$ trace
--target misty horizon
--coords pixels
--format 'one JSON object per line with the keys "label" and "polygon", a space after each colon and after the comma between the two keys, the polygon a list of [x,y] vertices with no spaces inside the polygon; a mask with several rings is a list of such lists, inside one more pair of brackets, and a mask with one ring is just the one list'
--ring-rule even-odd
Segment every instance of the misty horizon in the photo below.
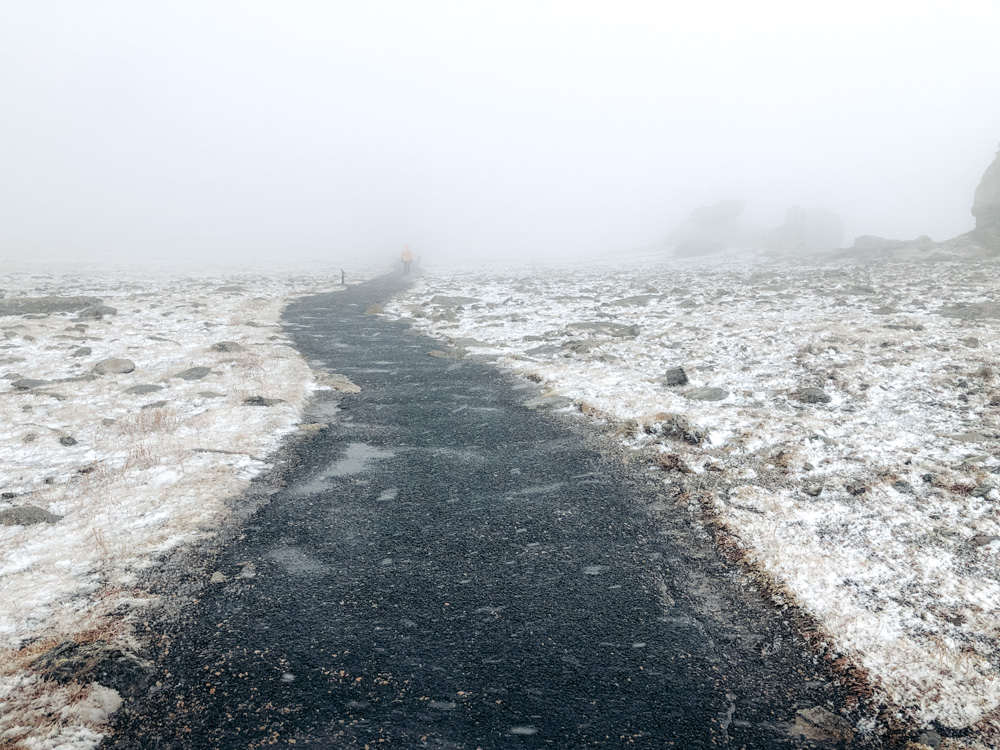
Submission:
{"label": "misty horizon", "polygon": [[790,205],[825,208],[844,218],[846,245],[858,234],[945,240],[970,230],[972,195],[1000,140],[999,56],[991,37],[1000,19],[1000,6],[978,2],[896,5],[711,2],[692,7],[674,3],[465,5],[461,4],[172,3],[168,4],[7,2],[0,6],[0,93],[8,116],[0,120],[0,244],[3,260],[146,257],[224,260],[394,257],[406,243],[425,259],[567,259],[662,244],[697,207],[728,199],[745,201],[744,226],[769,228],[781,224]]}

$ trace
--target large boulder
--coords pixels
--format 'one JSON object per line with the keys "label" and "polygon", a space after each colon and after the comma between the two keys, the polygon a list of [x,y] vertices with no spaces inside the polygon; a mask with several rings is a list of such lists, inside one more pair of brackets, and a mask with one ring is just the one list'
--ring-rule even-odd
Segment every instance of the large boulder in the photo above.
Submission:
{"label": "large boulder", "polygon": [[797,206],[792,206],[787,210],[784,222],[771,233],[769,246],[776,250],[792,252],[829,251],[840,247],[844,236],[844,225],[842,219],[835,213],[826,209],[815,207],[807,209]]}
{"label": "large boulder", "polygon": [[691,256],[709,254],[723,250],[738,236],[740,219],[745,203],[739,200],[727,200],[695,209],[687,220],[675,229],[668,238],[668,242],[674,246],[676,254],[680,256]]}
{"label": "large boulder", "polygon": [[1000,250],[1000,150],[996,157],[986,170],[975,193],[972,213],[976,220],[976,227],[973,234],[976,240],[990,249]]}
{"label": "large boulder", "polygon": [[81,296],[68,297],[56,296],[48,296],[46,297],[24,297],[6,298],[0,301],[0,316],[29,315],[45,315],[63,312],[75,312],[101,304],[101,300],[97,298]]}

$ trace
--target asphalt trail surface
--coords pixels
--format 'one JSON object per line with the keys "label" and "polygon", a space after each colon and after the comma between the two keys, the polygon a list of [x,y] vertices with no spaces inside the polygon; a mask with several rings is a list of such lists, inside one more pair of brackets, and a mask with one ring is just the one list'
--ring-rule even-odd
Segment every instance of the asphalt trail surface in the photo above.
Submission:
{"label": "asphalt trail surface", "polygon": [[[804,739],[795,712],[821,705],[836,711],[845,697],[778,613],[721,561],[683,507],[663,498],[663,480],[596,447],[580,417],[534,412],[523,405],[539,391],[481,360],[427,356],[442,345],[365,309],[404,288],[397,276],[294,302],[284,320],[296,346],[314,365],[349,376],[363,392],[317,402],[314,415],[330,427],[299,443],[282,486],[248,493],[246,516],[195,584],[180,625],[155,642],[156,685],[147,696],[128,701],[105,748],[242,748],[278,745],[355,748],[832,747],[835,738]],[[212,570],[225,574],[226,582],[208,583]]]}

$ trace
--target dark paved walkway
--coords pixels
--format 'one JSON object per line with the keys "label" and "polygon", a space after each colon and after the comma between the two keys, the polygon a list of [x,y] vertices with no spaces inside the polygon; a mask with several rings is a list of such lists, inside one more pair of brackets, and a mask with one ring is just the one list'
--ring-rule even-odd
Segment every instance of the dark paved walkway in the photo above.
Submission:
{"label": "dark paved walkway", "polygon": [[400,278],[385,278],[338,293],[307,298],[291,306],[285,321],[306,358],[352,378],[364,392],[343,398],[329,429],[301,444],[291,483],[253,514],[215,562],[229,582],[205,586],[184,627],[158,655],[159,688],[121,716],[111,747],[245,748],[281,745],[358,748],[812,747],[789,730],[797,708],[838,704],[839,696],[782,621],[718,561],[678,506],[672,524],[654,526],[646,509],[663,486],[592,449],[577,429],[521,405],[538,392],[486,364],[426,356],[439,345],[398,324],[362,312],[400,288]]}

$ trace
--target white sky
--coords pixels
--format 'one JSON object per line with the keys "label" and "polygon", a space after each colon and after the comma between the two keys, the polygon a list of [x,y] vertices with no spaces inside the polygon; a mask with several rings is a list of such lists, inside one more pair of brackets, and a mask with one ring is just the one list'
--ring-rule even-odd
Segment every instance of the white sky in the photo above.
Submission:
{"label": "white sky", "polygon": [[845,216],[849,233],[945,239],[972,228],[972,193],[1000,143],[1000,3],[996,0],[672,1],[337,2],[0,0],[0,258],[98,256],[323,258],[350,254],[395,254],[405,242],[426,258],[577,256],[656,243],[699,204],[732,197],[747,200],[747,220],[775,226],[791,203],[825,206]]}

